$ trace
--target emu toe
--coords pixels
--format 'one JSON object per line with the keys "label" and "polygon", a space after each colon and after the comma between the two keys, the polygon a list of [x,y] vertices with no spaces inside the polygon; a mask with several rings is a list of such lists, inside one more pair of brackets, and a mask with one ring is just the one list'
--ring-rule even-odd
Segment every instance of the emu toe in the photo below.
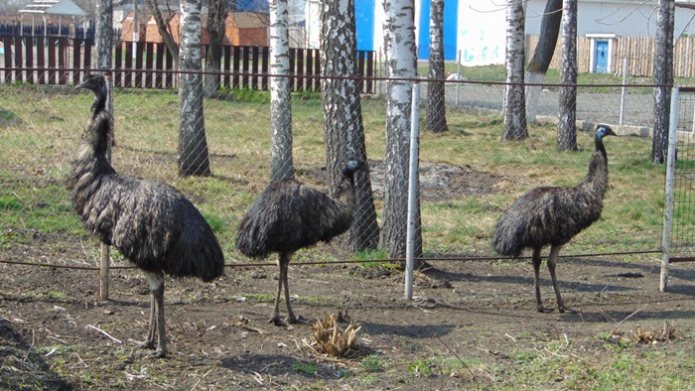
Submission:
{"label": "emu toe", "polygon": [[[538,307],[538,312],[543,313],[550,313],[554,311],[554,308],[548,307],[544,307],[540,305]],[[562,310],[559,311],[562,312]]]}
{"label": "emu toe", "polygon": [[279,316],[274,316],[270,318],[268,323],[274,324],[275,326],[282,327],[286,327],[287,325],[286,323],[281,320]]}
{"label": "emu toe", "polygon": [[572,314],[576,314],[580,311],[564,306],[559,307],[559,312],[562,313],[568,312],[568,313]]}

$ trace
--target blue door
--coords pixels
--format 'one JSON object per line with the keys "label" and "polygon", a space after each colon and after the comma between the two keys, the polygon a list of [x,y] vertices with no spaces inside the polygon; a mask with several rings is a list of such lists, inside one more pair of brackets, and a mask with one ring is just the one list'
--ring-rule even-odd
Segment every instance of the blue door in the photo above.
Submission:
{"label": "blue door", "polygon": [[595,48],[596,48],[595,55],[595,73],[608,73],[608,41],[597,41]]}

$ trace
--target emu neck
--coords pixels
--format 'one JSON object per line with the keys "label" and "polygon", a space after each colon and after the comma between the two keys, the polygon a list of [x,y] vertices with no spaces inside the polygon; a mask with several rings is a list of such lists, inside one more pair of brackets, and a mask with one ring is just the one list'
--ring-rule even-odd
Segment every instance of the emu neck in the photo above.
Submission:
{"label": "emu neck", "polygon": [[589,165],[589,170],[587,176],[580,186],[590,189],[595,194],[601,198],[604,196],[607,186],[608,179],[607,156],[605,148],[601,139],[597,137],[595,140],[596,150],[592,155]]}
{"label": "emu neck", "polygon": [[336,192],[334,200],[339,204],[340,204],[343,210],[350,212],[354,209],[355,200],[354,187],[354,173],[350,171],[344,170],[343,173],[343,177],[337,192]]}
{"label": "emu neck", "polygon": [[92,114],[93,121],[98,115],[106,110],[106,106],[107,96],[106,91],[102,91],[94,92],[96,96],[91,108]]}
{"label": "emu neck", "polygon": [[78,160],[84,163],[93,161],[95,165],[92,169],[104,170],[109,172],[113,171],[106,157],[108,151],[109,141],[109,136],[111,125],[111,116],[105,109],[105,99],[100,99],[106,95],[98,94],[92,107],[93,109],[92,118],[88,125],[87,130],[82,140],[78,154]]}

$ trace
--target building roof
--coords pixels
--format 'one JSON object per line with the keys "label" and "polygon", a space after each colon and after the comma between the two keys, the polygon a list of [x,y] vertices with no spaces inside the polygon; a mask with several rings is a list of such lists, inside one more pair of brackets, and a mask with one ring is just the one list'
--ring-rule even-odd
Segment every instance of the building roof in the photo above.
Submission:
{"label": "building roof", "polygon": [[80,7],[70,0],[34,0],[34,1],[18,12],[20,13],[45,15],[68,16],[85,16],[86,14]]}

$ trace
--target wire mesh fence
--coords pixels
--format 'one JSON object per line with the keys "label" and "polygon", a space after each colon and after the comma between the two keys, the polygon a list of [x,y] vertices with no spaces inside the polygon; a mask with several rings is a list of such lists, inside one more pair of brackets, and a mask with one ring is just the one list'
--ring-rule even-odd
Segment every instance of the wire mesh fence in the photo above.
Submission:
{"label": "wire mesh fence", "polygon": [[[574,185],[584,179],[594,144],[591,132],[579,132],[577,153],[558,152],[554,147],[555,126],[550,125],[530,127],[531,140],[524,143],[501,143],[504,85],[469,81],[445,81],[444,102],[428,102],[427,80],[419,80],[421,91],[419,171],[420,219],[418,227],[422,238],[415,253],[428,257],[493,255],[489,242],[497,218],[520,194],[534,187],[545,185]],[[245,89],[221,89],[212,97],[204,99],[204,115],[198,119],[205,133],[211,176],[179,176],[182,149],[179,92],[173,89],[115,88],[114,95],[115,146],[112,151],[112,165],[121,174],[162,181],[179,189],[199,208],[216,233],[230,263],[247,261],[234,247],[234,239],[241,217],[271,179],[273,139],[270,93]],[[88,233],[73,210],[70,193],[65,184],[79,141],[88,123],[93,96],[70,86],[41,86],[24,83],[0,85],[0,206],[2,233],[0,237],[0,260],[83,266],[99,265],[99,242]],[[654,250],[660,248],[661,196],[663,189],[663,170],[638,163],[647,159],[651,142],[647,137],[605,141],[611,164],[611,187],[599,229],[589,230],[568,245],[567,255],[594,252]],[[350,252],[331,259],[350,257],[355,248],[361,258],[382,258],[389,255],[382,237],[387,192],[405,209],[408,205],[406,192],[392,192],[394,179],[405,181],[409,176],[393,174],[408,168],[407,154],[401,162],[388,161],[384,122],[388,108],[388,79],[372,79],[377,93],[362,96],[346,111],[359,113],[370,171],[368,179],[357,180],[358,192],[372,196],[357,201],[367,204],[358,207]],[[291,94],[292,170],[297,179],[330,193],[333,162],[327,160],[329,143],[355,146],[360,140],[327,138],[323,96],[317,92],[306,91]],[[621,106],[621,87],[578,87],[578,120],[617,125]],[[651,89],[631,85],[622,104],[631,125],[623,134],[652,126]],[[426,106],[438,104],[444,109],[449,131],[439,133],[428,132],[425,122]],[[557,87],[549,86],[541,92],[538,114],[550,123],[557,115]]]}
{"label": "wire mesh fence", "polygon": [[666,193],[672,195],[672,204],[666,217],[671,221],[669,256],[674,260],[678,259],[693,260],[695,256],[695,206],[693,202],[693,193],[695,181],[694,165],[695,157],[695,89],[689,88],[683,88],[679,90],[674,89],[675,99],[671,101],[678,104],[672,108],[672,117],[676,119],[674,145],[673,158],[674,162],[672,170],[673,179],[667,182]]}

